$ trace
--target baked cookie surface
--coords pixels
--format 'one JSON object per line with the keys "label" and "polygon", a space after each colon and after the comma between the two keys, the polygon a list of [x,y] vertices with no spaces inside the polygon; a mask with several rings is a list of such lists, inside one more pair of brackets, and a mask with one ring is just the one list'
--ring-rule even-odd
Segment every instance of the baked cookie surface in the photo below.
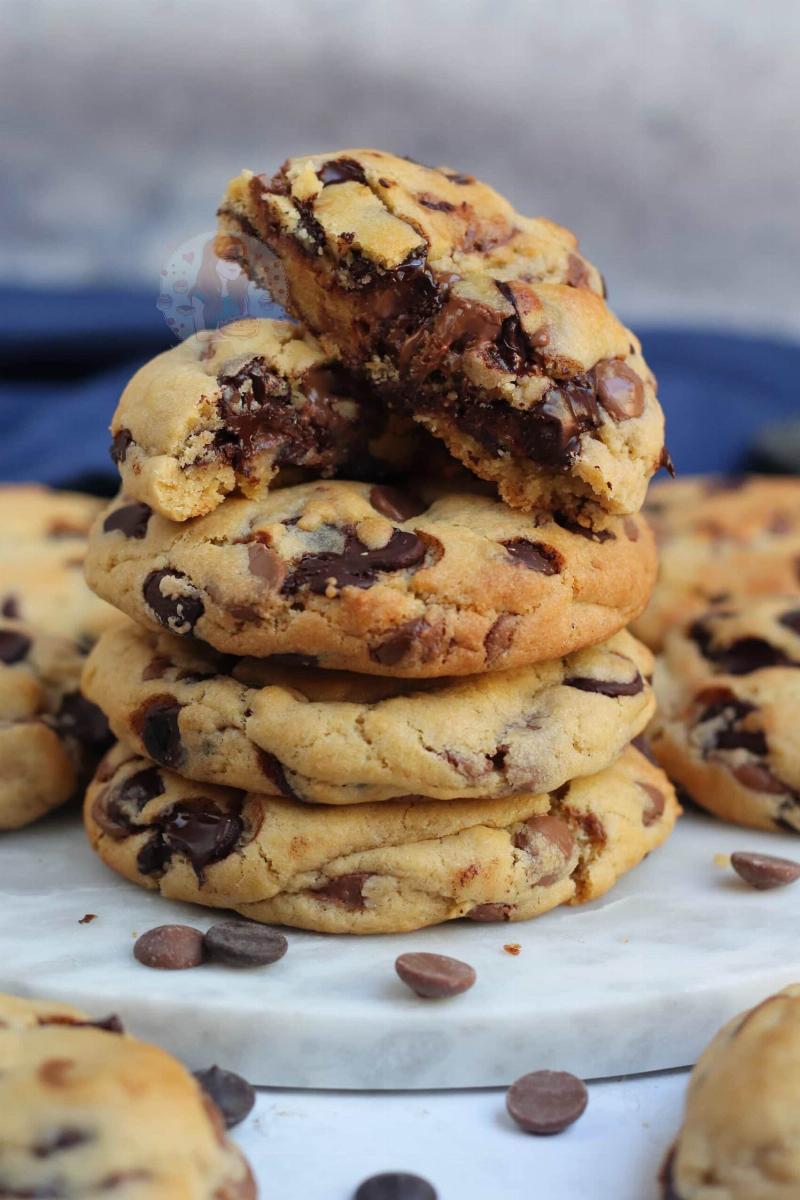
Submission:
{"label": "baked cookie surface", "polygon": [[257,790],[277,791],[300,801],[341,805],[413,796],[443,799],[504,796],[524,791],[551,791],[571,779],[604,769],[645,726],[654,712],[654,697],[647,680],[653,666],[650,652],[624,631],[597,647],[537,666],[476,677],[419,682],[327,671],[266,660],[226,658],[192,642],[126,625],[106,634],[89,657],[82,684],[86,695],[104,710],[116,735],[145,755],[194,779]]}
{"label": "baked cookie surface", "polygon": [[673,781],[680,784],[694,801],[722,818],[750,826],[800,832],[800,748],[797,737],[797,716],[800,711],[800,596],[746,600],[712,609],[669,633],[654,676],[659,708],[649,734],[653,752]]}
{"label": "baked cookie surface", "polygon": [[663,416],[638,341],[607,309],[601,275],[579,253],[572,233],[546,220],[522,217],[492,188],[458,172],[430,167],[375,150],[348,150],[288,160],[273,178],[246,172],[230,182],[219,212],[218,254],[237,261],[346,361],[368,369],[374,381],[447,445],[451,453],[479,476],[494,481],[507,503],[519,508],[560,508],[591,522],[596,512],[632,513],[641,507],[648,481],[663,459]]}
{"label": "baked cookie surface", "polygon": [[129,1200],[253,1200],[257,1191],[249,1167],[234,1143],[226,1137],[222,1117],[189,1072],[163,1050],[123,1034],[114,1019],[97,1022],[67,1005],[0,996],[0,1193],[10,1197],[57,1197],[61,1200],[79,1200],[112,1193]]}
{"label": "baked cookie surface", "polygon": [[331,480],[280,488],[254,500],[229,498],[215,513],[180,525],[164,520],[141,503],[119,497],[94,526],[86,566],[88,581],[97,593],[143,625],[196,636],[227,654],[300,654],[323,667],[410,677],[474,674],[552,659],[612,636],[645,606],[656,570],[654,542],[641,517],[609,518],[591,535],[561,515],[527,514],[509,509],[479,485],[417,483],[407,489]]}
{"label": "baked cookie surface", "polygon": [[800,1192],[800,985],[794,984],[733,1019],[716,1036],[699,1059],[689,1082],[683,1125],[662,1171],[663,1200],[793,1200]]}
{"label": "baked cookie surface", "polygon": [[562,903],[580,903],[601,895],[669,835],[679,810],[665,775],[632,747],[598,775],[573,782],[552,795],[521,794],[505,800],[411,801],[335,808],[297,804],[288,799],[193,783],[118,744],[105,759],[87,793],[84,814],[89,840],[101,858],[125,877],[168,898],[233,909],[254,920],[335,933],[377,933],[409,930],[465,916],[480,921],[528,920]]}
{"label": "baked cookie surface", "polygon": [[711,602],[723,602],[734,597],[800,592],[800,481],[797,477],[753,476],[734,479],[710,476],[689,477],[653,484],[644,511],[656,534],[660,557],[658,580],[649,605],[632,630],[654,650],[660,650],[669,627],[705,610]]}

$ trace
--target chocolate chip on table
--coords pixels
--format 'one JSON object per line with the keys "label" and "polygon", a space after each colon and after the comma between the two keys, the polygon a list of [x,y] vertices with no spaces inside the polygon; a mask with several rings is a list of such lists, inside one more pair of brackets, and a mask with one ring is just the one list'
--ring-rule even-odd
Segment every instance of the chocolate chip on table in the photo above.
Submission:
{"label": "chocolate chip on table", "polygon": [[472,987],[476,980],[476,972],[469,964],[447,956],[430,953],[419,952],[402,954],[397,959],[395,965],[398,976],[421,998],[443,998],[458,995]]}
{"label": "chocolate chip on table", "polygon": [[399,1172],[389,1172],[373,1176],[363,1182],[355,1192],[354,1200],[437,1200],[437,1193],[431,1184],[420,1176]]}
{"label": "chocolate chip on table", "polygon": [[232,920],[218,923],[210,927],[205,935],[205,948],[208,959],[236,967],[263,966],[277,961],[286,954],[288,947],[287,939],[278,931],[267,926]]}
{"label": "chocolate chip on table", "polygon": [[507,1110],[514,1121],[525,1131],[540,1135],[548,1135],[560,1133],[579,1118],[585,1110],[588,1102],[588,1093],[583,1081],[568,1072],[541,1070],[523,1076],[512,1085],[506,1096]]}
{"label": "chocolate chip on table", "polygon": [[173,924],[158,926],[142,934],[134,944],[133,953],[137,960],[146,966],[158,969],[171,970],[185,969],[199,966],[205,959],[204,941],[202,932],[190,926]]}
{"label": "chocolate chip on table", "polygon": [[236,1073],[222,1069],[215,1065],[207,1069],[194,1072],[194,1076],[204,1091],[216,1105],[222,1115],[226,1128],[230,1129],[240,1123],[254,1108],[256,1097],[255,1091],[250,1083]]}
{"label": "chocolate chip on table", "polygon": [[22,660],[27,654],[31,645],[31,639],[24,634],[11,630],[1,630],[0,635],[0,662],[10,665]]}
{"label": "chocolate chip on table", "polygon": [[141,539],[145,537],[152,510],[147,504],[138,502],[126,505],[115,510],[106,518],[103,524],[104,532],[120,531],[126,538]]}
{"label": "chocolate chip on table", "polygon": [[768,890],[795,882],[800,876],[800,863],[784,858],[752,852],[736,852],[731,855],[731,865],[738,875],[751,886],[759,890]]}

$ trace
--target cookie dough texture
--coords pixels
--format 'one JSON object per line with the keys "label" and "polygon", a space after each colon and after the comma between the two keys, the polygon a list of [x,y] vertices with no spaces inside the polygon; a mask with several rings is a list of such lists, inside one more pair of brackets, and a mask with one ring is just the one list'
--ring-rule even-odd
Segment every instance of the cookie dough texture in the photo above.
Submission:
{"label": "cookie dough texture", "polygon": [[495,190],[457,171],[433,168],[372,149],[290,158],[273,178],[246,172],[230,182],[219,212],[218,253],[239,262],[347,363],[366,367],[375,383],[445,443],[452,454],[478,475],[495,482],[507,503],[522,508],[562,508],[591,520],[597,512],[632,513],[641,507],[649,478],[663,461],[663,419],[652,377],[635,338],[606,307],[600,273],[579,254],[573,234],[549,221],[521,216]]}
{"label": "cookie dough texture", "polygon": [[800,595],[800,479],[791,477],[753,476],[729,479],[709,475],[655,483],[649,493],[645,511],[658,539],[660,557],[658,581],[647,609],[633,624],[634,633],[655,650],[660,650],[669,627],[703,611],[712,601],[726,601],[738,596],[761,596],[794,592]]}
{"label": "cookie dough texture", "polygon": [[222,1117],[187,1070],[164,1051],[119,1032],[66,1005],[0,996],[0,1193],[10,1197],[56,1197],[73,1200],[109,1194],[133,1200],[255,1200],[256,1190],[248,1165],[234,1144],[226,1136]]}
{"label": "cookie dough texture", "polygon": [[655,682],[659,708],[650,732],[652,750],[665,770],[699,804],[724,819],[755,827],[800,832],[800,747],[797,736],[797,720],[800,709],[800,597],[785,596],[718,606],[668,634],[663,655],[657,665]]}
{"label": "cookie dough texture", "polygon": [[169,898],[236,910],[251,919],[334,933],[379,933],[405,931],[465,916],[480,921],[512,921],[532,918],[562,903],[580,903],[601,895],[669,835],[679,810],[664,774],[632,747],[604,772],[568,785],[552,795],[524,793],[504,800],[410,801],[332,808],[297,804],[285,798],[193,783],[139,756],[120,743],[104,761],[86,795],[85,820],[90,842],[104,861],[127,878]]}
{"label": "cookie dough texture", "polygon": [[231,498],[206,517],[180,525],[165,520],[143,505],[120,496],[94,525],[86,566],[90,587],[144,626],[198,637],[223,652],[254,655],[299,654],[325,668],[413,677],[474,674],[549,660],[612,636],[644,608],[656,573],[655,547],[646,524],[638,517],[608,518],[591,534],[561,515],[529,514],[511,510],[478,485],[415,483],[407,490],[335,480],[286,487],[252,500]]}
{"label": "cookie dough texture", "polygon": [[52,490],[32,484],[0,486],[0,616],[27,621],[47,633],[64,636],[87,646],[116,619],[113,609],[89,591],[83,576],[83,562],[89,528],[105,503],[93,496]]}
{"label": "cookie dough texture", "polygon": [[600,646],[533,667],[463,679],[417,682],[318,670],[254,659],[229,660],[195,643],[125,625],[106,635],[90,655],[83,679],[84,691],[107,715],[114,733],[140,752],[195,779],[256,790],[278,791],[291,798],[325,804],[354,804],[415,795],[444,800],[504,796],[525,791],[548,791],[605,767],[645,726],[654,712],[654,698],[647,680],[653,665],[649,651],[624,631]]}
{"label": "cookie dough texture", "polygon": [[794,1200],[800,1193],[800,985],[794,984],[729,1022],[713,1040],[698,1061],[690,1079],[683,1123],[674,1147],[665,1163],[662,1182],[664,1200]]}
{"label": "cookie dough texture", "polygon": [[408,465],[423,448],[423,431],[415,432],[410,420],[389,414],[365,382],[328,357],[315,337],[287,321],[249,319],[231,323],[217,330],[200,332],[150,361],[137,372],[124,391],[112,421],[112,456],[118,464],[126,494],[149,505],[167,519],[181,521],[213,511],[231,491],[254,496],[271,483],[282,468],[302,468],[322,476],[336,474],[379,477]]}
{"label": "cookie dough texture", "polygon": [[40,633],[22,622],[0,619],[0,831],[18,828],[28,824],[72,798],[109,742],[108,727],[103,714],[80,694],[80,679],[86,658],[71,640]]}

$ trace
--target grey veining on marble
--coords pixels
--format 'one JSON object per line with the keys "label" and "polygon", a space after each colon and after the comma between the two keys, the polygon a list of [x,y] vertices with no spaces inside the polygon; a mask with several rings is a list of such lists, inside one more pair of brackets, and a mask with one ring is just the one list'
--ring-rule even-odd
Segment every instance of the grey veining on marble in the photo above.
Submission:
{"label": "grey veining on marble", "polygon": [[[328,937],[289,931],[289,954],[272,966],[248,972],[208,965],[189,972],[153,972],[137,963],[130,952],[135,935],[159,923],[187,921],[204,929],[219,917],[206,909],[165,901],[117,877],[93,857],[74,816],[58,815],[30,829],[0,838],[0,990],[72,1001],[99,1016],[116,1010],[136,1034],[158,1041],[193,1066],[216,1061],[262,1085],[348,1089],[453,1088],[501,1085],[533,1067],[567,1068],[587,1078],[637,1073],[689,1064],[725,1019],[800,976],[799,887],[756,893],[713,864],[713,855],[744,848],[800,855],[800,839],[752,832],[693,816],[685,816],[672,840],[627,877],[603,900],[517,925],[455,923],[409,935],[367,938]],[[392,965],[397,954],[410,949],[434,950],[465,959],[476,967],[479,981],[471,991],[449,1002],[417,1000],[397,979]],[[502,950],[506,942],[519,942],[522,951],[515,957]],[[85,913],[97,914],[92,923],[79,924]]]}

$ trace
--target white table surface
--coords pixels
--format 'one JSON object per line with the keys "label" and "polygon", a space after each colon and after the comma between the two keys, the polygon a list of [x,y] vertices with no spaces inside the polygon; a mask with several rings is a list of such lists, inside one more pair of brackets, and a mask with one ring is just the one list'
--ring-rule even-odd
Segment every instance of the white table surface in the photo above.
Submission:
{"label": "white table surface", "polygon": [[422,1175],[435,1185],[439,1200],[645,1200],[658,1200],[657,1172],[664,1153],[678,1127],[688,1073],[678,1071],[589,1084],[589,1105],[581,1120],[558,1137],[538,1138],[521,1132],[506,1115],[503,1090],[384,1093],[315,1092],[274,1089],[261,1091],[254,1113],[232,1133],[249,1158],[259,1184],[261,1200],[350,1200],[362,1179],[387,1170],[404,1170]]}

